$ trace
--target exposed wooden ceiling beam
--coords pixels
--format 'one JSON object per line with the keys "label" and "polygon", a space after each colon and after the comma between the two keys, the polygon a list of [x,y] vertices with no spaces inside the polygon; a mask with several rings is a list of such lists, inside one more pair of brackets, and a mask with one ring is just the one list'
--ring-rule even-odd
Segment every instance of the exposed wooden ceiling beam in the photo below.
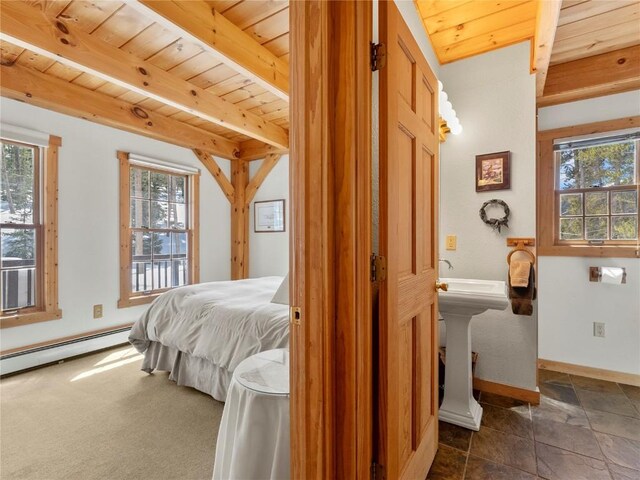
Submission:
{"label": "exposed wooden ceiling beam", "polygon": [[546,79],[557,27],[562,1],[563,0],[538,0],[536,23],[532,62],[533,60],[532,71],[536,71],[536,96],[542,96]]}
{"label": "exposed wooden ceiling beam", "polygon": [[86,33],[70,22],[46,16],[41,10],[20,2],[4,2],[0,11],[0,38],[123,87],[229,129],[278,147],[288,147],[288,134],[286,130],[224,100],[217,96],[147,62]]}
{"label": "exposed wooden ceiling beam", "polygon": [[281,157],[281,154],[269,154],[263,161],[258,170],[251,179],[245,190],[245,200],[246,204],[250,204],[258,190],[266,178],[278,162]]}
{"label": "exposed wooden ceiling beam", "polygon": [[538,106],[545,106],[632,90],[640,88],[640,45],[556,65],[549,67],[543,96],[538,98]]}
{"label": "exposed wooden ceiling beam", "polygon": [[231,204],[233,204],[235,200],[235,189],[215,160],[209,153],[196,149],[193,150],[195,155],[212,175]]}
{"label": "exposed wooden ceiling beam", "polygon": [[201,0],[180,1],[166,0],[125,0],[132,6],[149,18],[189,40],[215,55],[224,63],[244,76],[249,78],[282,99],[289,100],[289,65],[227,19]]}
{"label": "exposed wooden ceiling beam", "polygon": [[187,148],[196,148],[227,159],[236,159],[239,155],[239,145],[235,142],[209,132],[155,113],[124,101],[101,94],[29,68],[15,64],[0,66],[0,92],[2,96],[18,100],[30,104],[142,135]]}
{"label": "exposed wooden ceiling beam", "polygon": [[288,154],[289,150],[272,146],[256,140],[247,140],[240,143],[240,159],[247,161],[259,160],[263,159],[270,154]]}

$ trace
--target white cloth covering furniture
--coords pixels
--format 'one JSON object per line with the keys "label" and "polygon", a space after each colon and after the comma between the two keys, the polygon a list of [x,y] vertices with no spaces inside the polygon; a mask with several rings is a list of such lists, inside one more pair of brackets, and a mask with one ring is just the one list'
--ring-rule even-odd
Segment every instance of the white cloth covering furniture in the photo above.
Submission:
{"label": "white cloth covering furniture", "polygon": [[283,277],[264,277],[255,279],[215,282],[187,286],[168,291],[156,298],[132,328],[129,340],[138,351],[145,354],[142,369],[150,374],[153,370],[170,371],[170,378],[180,385],[190,386],[211,395],[219,401],[225,401],[228,387],[234,370],[241,361],[258,352],[289,346],[289,309],[287,305],[270,303],[282,282]]}
{"label": "white cloth covering furniture", "polygon": [[241,480],[290,479],[290,428],[289,405],[289,353],[287,349],[277,349],[259,353],[246,359],[235,369],[228,392],[218,436],[213,475],[213,480]]}

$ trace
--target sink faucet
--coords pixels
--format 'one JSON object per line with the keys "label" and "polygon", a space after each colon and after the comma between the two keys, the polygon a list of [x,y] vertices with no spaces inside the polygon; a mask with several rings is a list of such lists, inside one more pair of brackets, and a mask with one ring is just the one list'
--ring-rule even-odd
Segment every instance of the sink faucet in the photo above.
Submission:
{"label": "sink faucet", "polygon": [[453,267],[450,261],[446,259],[439,259],[439,262],[443,262],[447,264],[450,271]]}

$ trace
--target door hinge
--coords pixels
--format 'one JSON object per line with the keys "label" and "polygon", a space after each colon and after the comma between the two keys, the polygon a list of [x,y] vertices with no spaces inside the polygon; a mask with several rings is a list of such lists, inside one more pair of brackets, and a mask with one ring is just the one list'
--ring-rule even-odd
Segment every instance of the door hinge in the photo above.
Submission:
{"label": "door hinge", "polygon": [[386,258],[382,256],[378,256],[372,253],[371,258],[371,281],[373,282],[384,281],[386,278]]}
{"label": "door hinge", "polygon": [[376,463],[377,462],[372,462],[371,467],[371,480],[383,480],[385,477],[385,473],[384,466]]}
{"label": "door hinge", "polygon": [[384,43],[376,44],[372,42],[370,44],[371,70],[375,71],[379,70],[385,66],[386,62],[386,47]]}

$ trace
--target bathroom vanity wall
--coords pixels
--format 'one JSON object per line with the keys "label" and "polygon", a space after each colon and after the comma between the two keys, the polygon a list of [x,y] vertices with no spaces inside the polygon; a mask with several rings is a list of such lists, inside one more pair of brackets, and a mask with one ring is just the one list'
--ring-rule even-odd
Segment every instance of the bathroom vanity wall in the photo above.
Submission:
{"label": "bathroom vanity wall", "polygon": [[[539,357],[543,359],[640,375],[640,259],[627,258],[543,257],[539,260]],[[538,112],[538,130],[546,130],[581,124],[640,115],[640,90],[542,108]],[[627,283],[623,285],[610,285],[588,282],[588,270],[590,266],[617,266],[627,268]],[[605,338],[593,337],[593,322],[605,322]]]}
{"label": "bathroom vanity wall", "polygon": [[[449,271],[444,263],[440,265],[440,277],[449,277],[507,280],[506,257],[510,250],[506,245],[507,236],[535,237],[535,147],[536,135],[535,76],[529,73],[530,43],[526,42],[440,67],[440,77],[463,127],[461,135],[449,135],[441,148],[440,256],[451,261],[455,269]],[[506,311],[489,311],[472,319],[472,349],[480,354],[475,376],[482,379],[532,390],[536,389],[537,337],[537,314],[535,307],[533,316],[512,315],[510,305]],[[475,155],[511,150],[511,190],[475,193]],[[511,209],[509,228],[497,233],[483,223],[479,216],[479,209],[485,201],[495,198],[505,200]],[[444,239],[447,234],[457,235],[457,251],[446,251]],[[491,216],[503,216],[500,211],[487,213]],[[445,327],[441,321],[442,334]]]}

